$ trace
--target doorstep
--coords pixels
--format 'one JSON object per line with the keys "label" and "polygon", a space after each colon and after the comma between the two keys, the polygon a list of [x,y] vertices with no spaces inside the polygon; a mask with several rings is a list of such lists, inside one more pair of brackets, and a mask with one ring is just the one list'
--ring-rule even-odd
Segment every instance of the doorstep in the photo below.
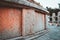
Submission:
{"label": "doorstep", "polygon": [[25,36],[23,38],[23,36],[15,38],[9,39],[6,40],[31,40],[44,35],[50,31],[47,29],[45,30],[43,30],[34,34]]}

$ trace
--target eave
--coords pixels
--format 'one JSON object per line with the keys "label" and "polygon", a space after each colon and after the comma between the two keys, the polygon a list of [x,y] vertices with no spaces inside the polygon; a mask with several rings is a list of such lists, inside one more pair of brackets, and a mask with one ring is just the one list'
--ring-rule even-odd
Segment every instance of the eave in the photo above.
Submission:
{"label": "eave", "polygon": [[17,1],[5,0],[4,1],[0,1],[0,6],[6,7],[10,7],[21,8],[31,8],[39,11],[46,14],[49,14],[47,10],[42,7],[39,6],[33,3],[31,3],[27,1],[23,1],[21,0]]}

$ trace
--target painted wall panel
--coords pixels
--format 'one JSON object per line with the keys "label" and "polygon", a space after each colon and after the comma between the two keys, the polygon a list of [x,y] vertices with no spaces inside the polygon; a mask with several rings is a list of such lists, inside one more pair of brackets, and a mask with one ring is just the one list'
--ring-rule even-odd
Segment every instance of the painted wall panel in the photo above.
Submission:
{"label": "painted wall panel", "polygon": [[35,11],[27,9],[23,9],[23,25],[24,29],[22,30],[24,30],[24,34],[27,35],[27,34],[31,34],[33,29],[32,23],[34,22],[33,19],[34,12],[33,14],[33,12]]}
{"label": "painted wall panel", "polygon": [[16,37],[21,35],[21,10],[13,8],[0,8],[0,32],[1,36],[0,37],[5,38],[3,39],[7,38]]}
{"label": "painted wall panel", "polygon": [[38,13],[34,11],[36,10],[30,9],[23,9],[23,25],[24,35],[31,34],[39,31],[44,29],[44,14]]}
{"label": "painted wall panel", "polygon": [[36,17],[35,18],[36,22],[34,27],[34,31],[37,32],[44,29],[44,14],[38,13],[36,11],[35,15]]}
{"label": "painted wall panel", "polygon": [[49,28],[47,27],[51,26],[49,22],[49,15],[46,15],[46,27]]}

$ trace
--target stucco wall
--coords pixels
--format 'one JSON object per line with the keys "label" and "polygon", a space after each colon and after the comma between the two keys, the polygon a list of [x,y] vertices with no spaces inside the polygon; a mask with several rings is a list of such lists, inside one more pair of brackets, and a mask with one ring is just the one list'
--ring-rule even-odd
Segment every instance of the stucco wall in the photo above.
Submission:
{"label": "stucco wall", "polygon": [[39,31],[44,29],[44,14],[38,13],[34,11],[36,10],[30,9],[23,9],[23,35],[31,34]]}
{"label": "stucco wall", "polygon": [[58,17],[57,15],[58,19],[59,25],[60,23],[60,10],[58,13]]}
{"label": "stucco wall", "polygon": [[49,28],[47,27],[51,26],[49,22],[49,15],[46,15],[46,27]]}
{"label": "stucco wall", "polygon": [[44,14],[43,14],[36,12],[35,13],[36,18],[35,16],[36,23],[35,24],[34,31],[37,32],[44,29],[44,22],[45,18],[44,20]]}
{"label": "stucco wall", "polygon": [[21,22],[21,10],[13,8],[0,8],[0,32],[1,36],[0,37],[3,39],[7,38],[16,37],[21,35],[21,24],[20,26]]}
{"label": "stucco wall", "polygon": [[32,33],[33,27],[33,25],[32,27],[34,20],[33,19],[35,12],[34,14],[34,10],[24,9],[23,10],[23,28],[24,32],[23,30],[23,35],[26,35]]}

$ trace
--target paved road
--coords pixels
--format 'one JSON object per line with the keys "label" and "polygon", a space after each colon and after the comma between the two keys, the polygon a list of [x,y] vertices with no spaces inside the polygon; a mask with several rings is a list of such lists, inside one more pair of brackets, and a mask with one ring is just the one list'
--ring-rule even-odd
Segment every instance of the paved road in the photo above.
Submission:
{"label": "paved road", "polygon": [[46,34],[42,36],[32,40],[60,40],[60,27],[53,26],[49,26],[51,27],[47,27],[49,28],[49,32]]}

